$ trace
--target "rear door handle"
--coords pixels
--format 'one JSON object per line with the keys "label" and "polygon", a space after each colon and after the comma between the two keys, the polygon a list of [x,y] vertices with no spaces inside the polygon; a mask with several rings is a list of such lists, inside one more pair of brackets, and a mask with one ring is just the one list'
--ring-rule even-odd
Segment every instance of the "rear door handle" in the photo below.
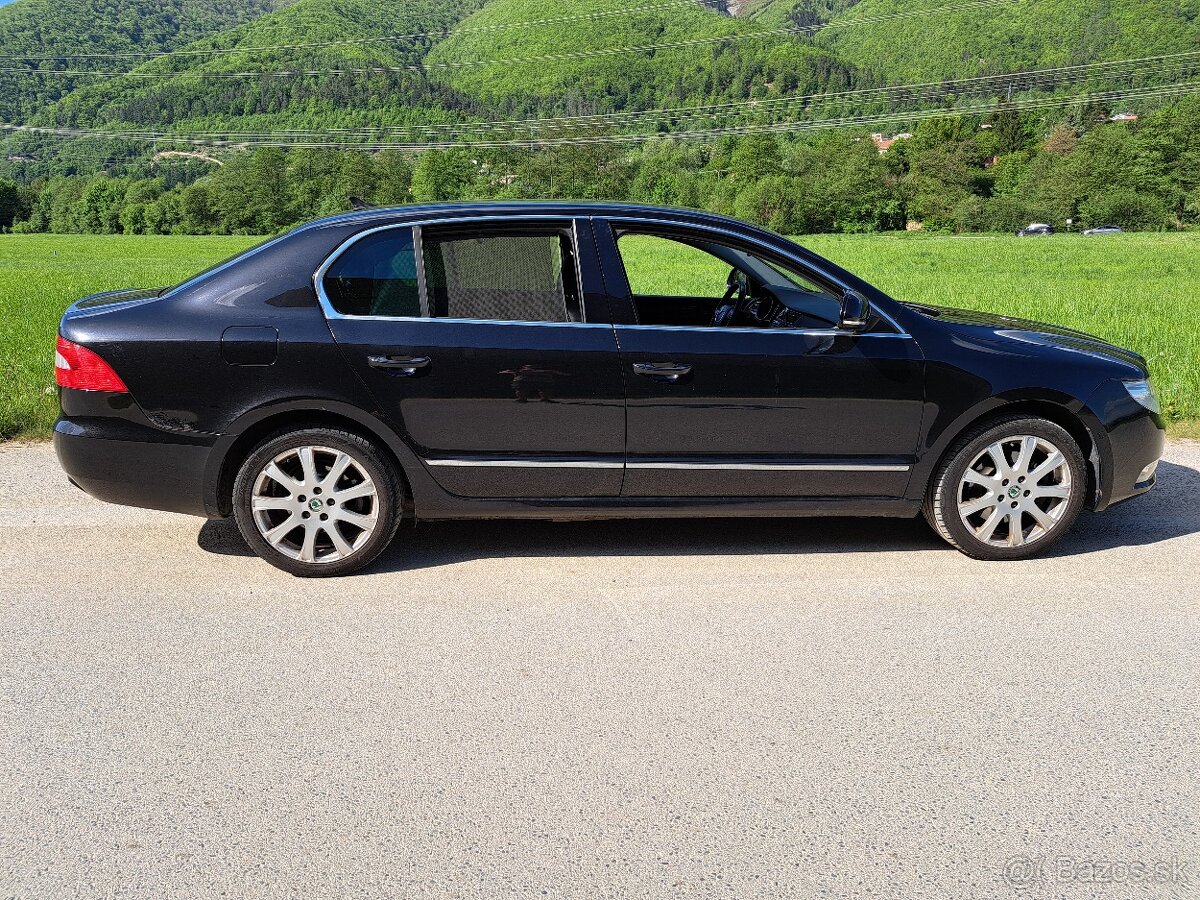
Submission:
{"label": "rear door handle", "polygon": [[405,377],[412,376],[429,367],[431,363],[431,358],[422,356],[398,356],[374,355],[368,357],[368,364],[372,367],[387,370],[397,375]]}
{"label": "rear door handle", "polygon": [[633,369],[636,374],[658,381],[667,382],[675,382],[692,372],[692,366],[686,364],[664,363],[633,363]]}

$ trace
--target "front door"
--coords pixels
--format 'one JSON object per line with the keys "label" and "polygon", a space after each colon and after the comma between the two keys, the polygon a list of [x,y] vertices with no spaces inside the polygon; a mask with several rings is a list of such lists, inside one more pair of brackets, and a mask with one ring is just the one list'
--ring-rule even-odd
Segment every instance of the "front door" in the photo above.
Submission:
{"label": "front door", "polygon": [[609,232],[599,220],[595,225],[615,310],[630,304],[632,315],[616,327],[627,383],[627,470],[623,494],[632,497],[898,497],[904,495],[919,436],[923,396],[923,363],[917,344],[881,318],[859,334],[837,328],[841,299],[813,273],[790,261],[764,256],[731,238],[688,227],[654,228],[643,223],[625,228],[615,219]]}
{"label": "front door", "polygon": [[395,227],[366,233],[326,267],[319,281],[334,337],[391,422],[410,443],[443,489],[460,496],[484,498],[617,496],[620,492],[624,460],[625,416],[622,378],[613,329],[609,321],[588,221],[512,218],[506,220]]}

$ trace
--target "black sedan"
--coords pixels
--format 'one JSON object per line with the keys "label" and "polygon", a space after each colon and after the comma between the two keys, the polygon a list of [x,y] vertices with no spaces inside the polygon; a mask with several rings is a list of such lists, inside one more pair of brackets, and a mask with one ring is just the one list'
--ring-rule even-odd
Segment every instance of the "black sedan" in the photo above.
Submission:
{"label": "black sedan", "polygon": [[1082,333],[1005,317],[899,302],[839,267],[768,231],[710,214],[640,206],[536,203],[440,205],[357,212],[300,226],[170,289],[116,291],[79,300],[62,318],[56,363],[62,411],[54,436],[58,457],[73,483],[102,500],[211,517],[234,516],[245,539],[266,561],[297,575],[339,575],[365,566],[391,542],[402,519],[801,516],[924,516],[943,538],[972,557],[1000,560],[1029,556],[1061,538],[1085,506],[1097,511],[1151,488],[1165,437],[1143,358]]}

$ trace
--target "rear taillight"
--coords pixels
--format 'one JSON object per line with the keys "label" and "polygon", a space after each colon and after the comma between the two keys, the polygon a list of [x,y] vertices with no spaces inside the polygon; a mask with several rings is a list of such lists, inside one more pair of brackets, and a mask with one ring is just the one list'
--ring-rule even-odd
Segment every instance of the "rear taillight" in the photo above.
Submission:
{"label": "rear taillight", "polygon": [[128,393],[127,387],[109,364],[93,351],[58,336],[56,347],[55,370],[57,384],[62,387],[78,390],[99,391]]}

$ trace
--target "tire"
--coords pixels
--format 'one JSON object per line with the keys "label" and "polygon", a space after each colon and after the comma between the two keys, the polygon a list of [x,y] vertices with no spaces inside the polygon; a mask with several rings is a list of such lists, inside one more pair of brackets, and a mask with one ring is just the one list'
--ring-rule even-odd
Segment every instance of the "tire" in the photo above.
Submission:
{"label": "tire", "polygon": [[1064,428],[1048,420],[1019,414],[991,420],[970,429],[950,447],[937,468],[926,495],[923,511],[928,522],[943,539],[970,557],[987,560],[1025,559],[1050,547],[1070,530],[1083,506],[1087,489],[1086,463],[1078,444]]}
{"label": "tire", "polygon": [[241,534],[256,554],[272,565],[299,577],[343,576],[371,563],[392,541],[401,519],[403,492],[396,467],[374,444],[357,434],[331,428],[313,427],[273,434],[255,447],[240,468],[233,487],[233,513]]}

